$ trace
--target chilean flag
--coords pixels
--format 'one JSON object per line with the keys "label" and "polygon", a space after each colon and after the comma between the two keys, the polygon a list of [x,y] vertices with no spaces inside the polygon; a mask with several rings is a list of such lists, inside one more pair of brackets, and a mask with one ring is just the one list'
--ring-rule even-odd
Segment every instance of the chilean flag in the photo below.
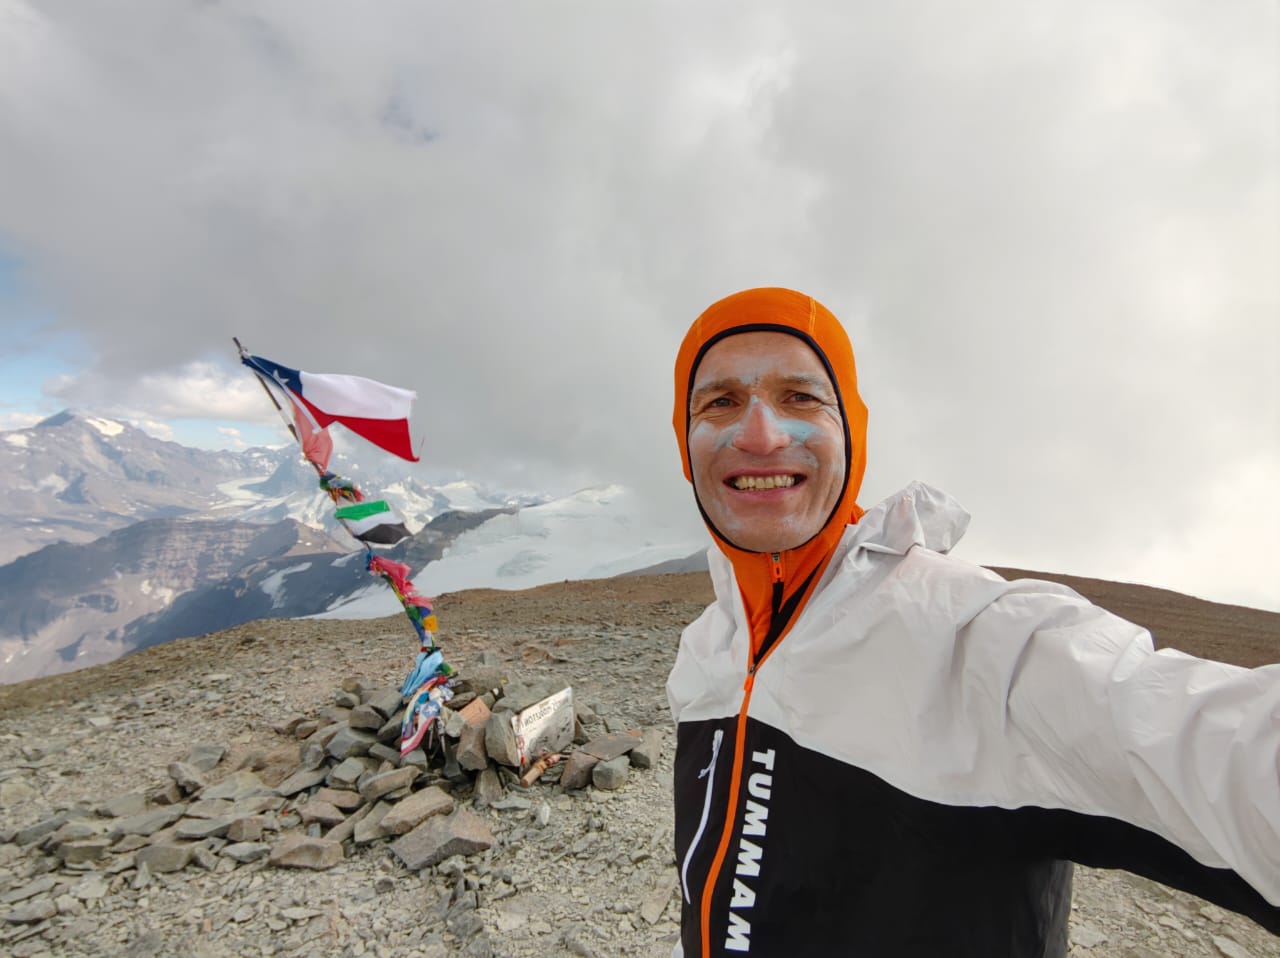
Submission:
{"label": "chilean flag", "polygon": [[415,392],[354,375],[309,373],[290,368],[257,356],[244,355],[242,361],[257,373],[283,390],[306,410],[320,429],[337,422],[384,450],[409,461],[419,461],[412,451],[408,419]]}

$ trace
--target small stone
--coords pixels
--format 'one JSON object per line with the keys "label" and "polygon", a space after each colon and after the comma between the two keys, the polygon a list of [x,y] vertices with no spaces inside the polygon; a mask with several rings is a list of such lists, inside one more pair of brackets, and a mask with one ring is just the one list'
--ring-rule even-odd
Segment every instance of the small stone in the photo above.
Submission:
{"label": "small stone", "polygon": [[359,786],[359,791],[366,801],[373,802],[384,796],[411,785],[419,774],[419,770],[411,766],[407,766],[373,775]]}
{"label": "small stone", "polygon": [[254,772],[247,770],[242,770],[234,773],[218,784],[206,787],[200,797],[204,799],[227,799],[235,802],[258,796],[278,796],[277,792],[264,784]]}
{"label": "small stone", "polygon": [[57,849],[56,856],[66,865],[80,864],[100,860],[106,855],[110,842],[106,839],[91,839],[85,840],[63,842]]}
{"label": "small stone", "polygon": [[27,803],[37,795],[35,788],[24,782],[7,781],[0,784],[0,807],[13,808]]}
{"label": "small stone", "polygon": [[375,758],[380,761],[387,762],[394,766],[398,766],[402,764],[400,754],[397,748],[379,742],[371,746],[368,754],[371,758]]}
{"label": "small stone", "polygon": [[179,806],[170,806],[116,821],[107,836],[113,840],[128,835],[149,836],[173,824],[183,817],[183,809]]}
{"label": "small stone", "polygon": [[344,687],[334,693],[334,704],[341,708],[353,708],[361,704],[361,693],[364,686],[357,680],[344,680]]}
{"label": "small stone", "polygon": [[198,743],[193,745],[183,762],[203,771],[210,771],[220,763],[226,752],[226,745],[211,743]]}
{"label": "small stone", "polygon": [[426,770],[428,766],[428,761],[424,751],[421,749],[413,749],[401,757],[401,766],[410,766],[418,768],[422,771]]}
{"label": "small stone", "polygon": [[158,874],[178,871],[186,867],[191,858],[192,846],[169,843],[160,843],[139,849],[135,856],[135,861],[139,866],[146,865],[152,874]]}
{"label": "small stone", "polygon": [[283,909],[280,913],[283,918],[293,922],[299,922],[306,921],[312,918],[322,916],[323,912],[315,909],[298,906]]}
{"label": "small stone", "polygon": [[335,759],[342,760],[358,755],[366,754],[371,746],[378,740],[375,736],[362,730],[353,729],[348,726],[343,726],[328,743],[326,747],[330,755]]}
{"label": "small stone", "polygon": [[312,770],[321,768],[328,760],[328,752],[324,745],[317,741],[309,741],[302,744],[299,751],[301,767],[305,770]]}
{"label": "small stone", "polygon": [[561,774],[560,785],[566,791],[584,788],[591,780],[592,769],[601,761],[595,756],[580,749],[570,754]]}
{"label": "small stone", "polygon": [[474,803],[478,806],[498,806],[506,792],[497,771],[490,767],[485,767],[476,778],[473,796]]}
{"label": "small stone", "polygon": [[386,717],[370,705],[362,704],[353,708],[348,720],[351,728],[367,730],[376,733],[386,721]]}
{"label": "small stone", "polygon": [[511,716],[508,712],[492,713],[484,725],[485,732],[484,741],[486,754],[494,761],[509,767],[520,767],[519,751],[511,721]]}
{"label": "small stone", "polygon": [[397,716],[393,716],[386,721],[380,728],[376,734],[376,737],[379,743],[388,744],[396,744],[400,738],[402,727],[402,719]]}
{"label": "small stone", "polygon": [[97,808],[98,815],[111,818],[129,817],[140,814],[146,809],[146,795],[142,792],[134,792],[108,800]]}
{"label": "small stone", "polygon": [[234,806],[232,802],[224,799],[199,799],[188,804],[185,815],[189,818],[220,818],[225,817],[231,813]]}
{"label": "small stone", "polygon": [[151,874],[149,866],[144,862],[138,865],[130,884],[131,890],[138,891],[145,889],[150,884],[151,878]]}
{"label": "small stone", "polygon": [[1251,958],[1250,952],[1232,939],[1221,936],[1212,936],[1212,942],[1214,946],[1224,958]]}
{"label": "small stone", "polygon": [[305,868],[315,870],[322,870],[331,868],[341,862],[344,856],[342,844],[322,838],[313,838],[297,834],[293,834],[283,839],[270,853],[269,864],[278,867]]}
{"label": "small stone", "polygon": [[363,704],[370,706],[374,709],[385,719],[394,717],[398,718],[403,702],[402,697],[398,688],[389,687],[366,693]]}
{"label": "small stone", "polygon": [[602,761],[609,761],[628,752],[642,744],[642,738],[637,732],[614,732],[594,738],[582,746],[581,750],[593,755]]}
{"label": "small stone", "polygon": [[328,774],[327,770],[322,767],[314,769],[299,769],[283,781],[276,787],[276,791],[283,796],[292,796],[309,789],[325,781]]}
{"label": "small stone", "polygon": [[50,891],[58,884],[58,880],[52,876],[46,875],[16,889],[10,890],[0,897],[0,904],[10,904],[32,898]]}
{"label": "small stone", "polygon": [[318,720],[307,719],[299,722],[293,731],[294,737],[298,739],[307,739],[321,728],[321,724]]}
{"label": "small stone", "polygon": [[227,830],[226,837],[232,843],[250,842],[257,842],[262,836],[264,828],[264,820],[262,816],[247,816],[232,821]]}
{"label": "small stone", "polygon": [[462,768],[472,771],[478,771],[487,768],[489,759],[485,744],[486,738],[486,726],[482,724],[464,725],[462,732],[458,739],[457,754],[457,760]]}
{"label": "small stone", "polygon": [[364,800],[358,792],[342,789],[326,787],[320,789],[312,796],[312,800],[326,802],[344,811],[352,811],[364,804]]}
{"label": "small stone", "polygon": [[654,925],[659,921],[673,897],[677,889],[676,883],[668,876],[664,876],[645,897],[640,906],[640,914],[643,920],[650,925]]}
{"label": "small stone", "polygon": [[323,826],[333,826],[343,821],[346,817],[343,812],[328,802],[313,799],[304,804],[297,807],[303,823],[304,824],[318,823]]}
{"label": "small stone", "polygon": [[20,845],[29,845],[51,834],[71,819],[65,812],[58,814],[21,829],[15,835],[13,841]]}
{"label": "small stone", "polygon": [[631,758],[627,755],[620,755],[616,758],[612,758],[605,762],[599,762],[591,771],[591,784],[605,791],[612,791],[620,788],[627,783],[627,774],[631,767]]}
{"label": "small stone", "polygon": [[18,905],[4,915],[6,921],[17,924],[32,924],[54,917],[57,913],[57,908],[53,900],[46,896],[41,896]]}
{"label": "small stone", "polygon": [[221,850],[220,854],[242,864],[256,861],[267,855],[271,850],[268,844],[257,842],[240,842],[226,846]]}
{"label": "small stone", "polygon": [[112,853],[126,853],[134,851],[149,844],[147,837],[138,835],[127,835],[116,841],[112,848]]}
{"label": "small stone", "polygon": [[458,739],[467,726],[466,719],[459,713],[447,707],[443,707],[437,720],[439,725],[443,730],[444,734],[453,739]]}
{"label": "small stone", "polygon": [[634,767],[645,769],[653,767],[661,757],[665,738],[662,730],[657,728],[648,728],[642,731],[640,743],[633,748],[630,753],[630,762]]}
{"label": "small stone", "polygon": [[435,864],[453,855],[471,855],[493,846],[494,837],[484,820],[460,806],[451,815],[432,817],[392,843],[391,851],[412,871]]}
{"label": "small stone", "polygon": [[169,776],[184,792],[189,793],[196,791],[204,787],[206,783],[201,770],[185,762],[173,762],[168,767]]}
{"label": "small stone", "polygon": [[527,811],[532,808],[532,803],[529,799],[516,795],[507,795],[507,796],[495,802],[491,803],[492,808],[499,811]]}
{"label": "small stone", "polygon": [[1104,943],[1108,940],[1107,935],[1088,923],[1073,919],[1070,924],[1069,933],[1070,942],[1074,946],[1086,949],[1090,949]]}
{"label": "small stone", "polygon": [[83,901],[96,900],[103,898],[107,895],[109,889],[107,883],[101,875],[91,875],[83,880],[71,890],[71,894]]}
{"label": "small stone", "polygon": [[186,819],[180,822],[174,832],[174,837],[181,839],[194,840],[200,840],[213,837],[222,837],[228,832],[231,822],[229,818],[210,818],[208,819]]}
{"label": "small stone", "polygon": [[354,787],[355,784],[367,770],[364,764],[355,756],[344,760],[330,770],[327,779],[330,783]]}
{"label": "small stone", "polygon": [[180,804],[186,797],[182,789],[175,783],[171,781],[168,784],[150,793],[148,797],[150,802],[159,805],[170,806]]}
{"label": "small stone", "polygon": [[1199,914],[1207,920],[1216,924],[1222,923],[1227,917],[1227,913],[1221,908],[1215,905],[1208,903],[1204,903],[1199,909]]}
{"label": "small stone", "polygon": [[388,835],[400,835],[408,833],[422,822],[433,816],[449,813],[454,807],[454,801],[450,795],[437,786],[431,786],[413,794],[396,804],[381,822],[382,833]]}
{"label": "small stone", "polygon": [[381,822],[391,810],[393,806],[386,802],[379,802],[369,807],[369,811],[355,826],[352,836],[356,845],[365,845],[384,837],[381,827]]}

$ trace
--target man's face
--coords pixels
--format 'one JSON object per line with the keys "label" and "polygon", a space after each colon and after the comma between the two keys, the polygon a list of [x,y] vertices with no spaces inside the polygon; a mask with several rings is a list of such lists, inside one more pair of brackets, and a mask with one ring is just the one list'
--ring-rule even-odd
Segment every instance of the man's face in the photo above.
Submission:
{"label": "man's face", "polygon": [[821,360],[805,342],[790,334],[758,331],[731,335],[708,349],[696,371],[690,402],[689,456],[697,496],[712,525],[734,545],[753,552],[777,552],[801,545],[818,533],[840,497],[845,479],[844,432],[834,389]]}

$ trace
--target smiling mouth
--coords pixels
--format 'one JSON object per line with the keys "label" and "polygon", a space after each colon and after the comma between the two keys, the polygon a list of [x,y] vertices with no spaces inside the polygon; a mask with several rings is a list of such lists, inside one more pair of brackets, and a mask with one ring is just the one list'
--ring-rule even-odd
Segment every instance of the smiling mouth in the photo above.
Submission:
{"label": "smiling mouth", "polygon": [[730,478],[726,483],[733,488],[741,491],[756,490],[767,490],[792,487],[803,480],[802,476],[791,474],[779,474],[764,476],[753,476],[743,475]]}

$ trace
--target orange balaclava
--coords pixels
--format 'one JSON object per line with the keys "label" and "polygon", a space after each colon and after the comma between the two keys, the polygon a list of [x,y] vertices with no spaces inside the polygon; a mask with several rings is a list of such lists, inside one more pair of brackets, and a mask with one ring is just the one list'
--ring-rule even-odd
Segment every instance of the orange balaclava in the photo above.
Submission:
{"label": "orange balaclava", "polygon": [[675,396],[673,420],[685,477],[694,482],[689,456],[689,401],[698,365],[709,348],[725,337],[748,332],[778,332],[793,335],[805,342],[824,364],[836,392],[845,436],[845,480],[842,492],[820,531],[804,544],[780,553],[776,562],[771,554],[745,551],[726,539],[710,520],[699,501],[699,507],[717,545],[732,563],[751,627],[753,649],[758,663],[790,626],[819,579],[846,527],[858,521],[863,513],[855,501],[865,469],[866,408],[859,396],[853,352],[846,332],[831,312],[810,296],[785,288],[757,288],[735,293],[709,306],[694,322],[680,346],[675,367]]}

